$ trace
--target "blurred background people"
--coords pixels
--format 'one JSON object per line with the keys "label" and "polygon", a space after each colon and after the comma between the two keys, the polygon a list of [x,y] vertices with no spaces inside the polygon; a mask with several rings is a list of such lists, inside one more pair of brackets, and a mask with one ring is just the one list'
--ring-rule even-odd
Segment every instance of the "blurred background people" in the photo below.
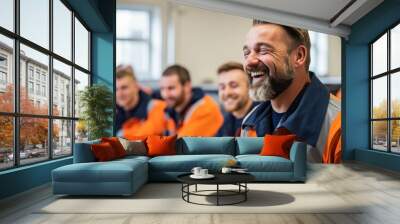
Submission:
{"label": "blurred background people", "polygon": [[133,138],[136,136],[153,135],[161,135],[164,131],[165,124],[164,113],[164,109],[166,108],[166,104],[160,100],[153,99],[140,88],[136,79],[133,69],[130,65],[118,65],[116,73],[116,102],[117,106],[116,111],[116,123],[117,135],[128,139]]}
{"label": "blurred background people", "polygon": [[165,101],[167,105],[167,109],[165,111],[166,118],[167,120],[166,135],[190,136],[215,136],[223,123],[223,117],[218,104],[211,96],[205,95],[201,88],[192,88],[191,79],[189,72],[185,67],[178,65],[172,65],[165,69],[160,80],[160,90],[161,96]]}
{"label": "blurred background people", "polygon": [[219,98],[222,103],[225,112],[224,115],[224,122],[218,133],[218,136],[240,136],[241,125],[244,117],[258,104],[251,99],[249,93],[250,85],[248,77],[244,70],[243,65],[237,62],[227,62],[219,67],[217,71],[218,77],[218,92]]}

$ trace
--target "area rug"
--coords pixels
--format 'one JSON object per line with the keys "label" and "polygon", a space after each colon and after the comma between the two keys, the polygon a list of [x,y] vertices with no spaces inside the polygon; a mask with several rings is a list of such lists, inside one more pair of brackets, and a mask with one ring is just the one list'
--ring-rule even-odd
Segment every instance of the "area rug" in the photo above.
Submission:
{"label": "area rug", "polygon": [[[348,202],[331,192],[316,184],[287,184],[277,183],[267,184],[263,183],[248,184],[249,189],[247,201],[236,205],[216,206],[208,206],[192,204],[183,201],[181,195],[181,185],[176,183],[152,183],[144,185],[135,195],[129,197],[86,197],[68,196],[56,197],[55,200],[38,209],[35,213],[74,214],[98,214],[153,213],[360,213],[360,205]],[[198,203],[212,204],[216,202],[215,196],[191,196],[191,200]],[[222,203],[228,203],[240,199],[233,197],[223,197]],[[216,186],[210,185],[201,185],[198,190],[212,190]],[[234,186],[223,188],[230,189]]]}

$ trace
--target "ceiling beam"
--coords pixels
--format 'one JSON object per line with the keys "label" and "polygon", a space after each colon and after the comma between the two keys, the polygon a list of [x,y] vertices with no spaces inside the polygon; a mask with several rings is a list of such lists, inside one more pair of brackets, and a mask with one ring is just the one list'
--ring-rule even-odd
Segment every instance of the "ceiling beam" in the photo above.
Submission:
{"label": "ceiling beam", "polygon": [[337,26],[351,16],[351,15],[369,1],[367,0],[353,0],[355,1],[350,1],[350,3],[343,8],[343,9],[339,11],[339,13],[334,16],[330,21],[330,25],[331,27],[335,27]]}
{"label": "ceiling beam", "polygon": [[255,19],[265,20],[271,22],[291,26],[297,27],[319,32],[335,35],[347,38],[350,33],[350,27],[345,25],[339,25],[332,27],[328,21],[318,19],[294,14],[277,10],[264,8],[235,2],[220,0],[170,0],[170,1],[181,4],[224,13]]}

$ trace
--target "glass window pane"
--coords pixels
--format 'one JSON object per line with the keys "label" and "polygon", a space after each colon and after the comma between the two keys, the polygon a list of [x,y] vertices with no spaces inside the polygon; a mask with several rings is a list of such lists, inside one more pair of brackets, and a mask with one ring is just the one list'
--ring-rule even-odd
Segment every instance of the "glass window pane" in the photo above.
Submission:
{"label": "glass window pane", "polygon": [[88,131],[86,123],[84,120],[77,120],[79,121],[75,121],[75,143],[88,141]]}
{"label": "glass window pane", "polygon": [[20,0],[20,31],[21,35],[27,39],[40,45],[43,47],[48,48],[49,44],[49,0],[34,0],[36,1],[28,0]]}
{"label": "glass window pane", "polygon": [[9,116],[0,116],[0,166],[0,170],[3,169],[7,168],[12,167],[14,163],[13,144],[13,118]]}
{"label": "glass window pane", "polygon": [[71,60],[71,48],[72,44],[71,40],[72,36],[72,23],[71,25],[72,12],[59,0],[53,0],[53,51],[58,54],[70,60]]}
{"label": "glass window pane", "polygon": [[400,88],[399,90],[400,84],[400,72],[398,72],[394,74],[391,74],[391,116],[394,117],[400,118]]}
{"label": "glass window pane", "polygon": [[147,39],[149,38],[150,24],[150,16],[148,11],[126,10],[117,10],[117,38],[128,38]]}
{"label": "glass window pane", "polygon": [[385,34],[376,41],[372,46],[373,50],[372,54],[372,59],[373,75],[381,74],[382,73],[387,71],[387,34]]}
{"label": "glass window pane", "polygon": [[373,149],[385,151],[387,151],[387,121],[373,121],[372,124],[372,133]]}
{"label": "glass window pane", "polygon": [[0,35],[0,111],[5,112],[14,112],[14,88],[13,57],[13,40],[2,35]]}
{"label": "glass window pane", "polygon": [[391,30],[391,69],[394,69],[400,67],[400,24]]}
{"label": "glass window pane", "polygon": [[117,41],[117,56],[116,60],[117,64],[127,64],[132,65],[137,75],[139,80],[148,79],[152,78],[148,75],[150,74],[149,67],[150,67],[149,60],[149,46],[147,42],[123,41]]}
{"label": "glass window pane", "polygon": [[400,153],[400,120],[395,120],[391,121],[391,152],[393,152]]}
{"label": "glass window pane", "polygon": [[53,120],[53,157],[58,157],[62,156],[71,155],[72,153],[72,121],[70,120]]}
{"label": "glass window pane", "polygon": [[39,118],[21,117],[20,120],[20,163],[25,164],[32,163],[48,159],[49,158],[48,147],[48,119]]}
{"label": "glass window pane", "polygon": [[20,107],[21,113],[30,114],[36,114],[47,115],[48,113],[49,100],[48,93],[48,65],[49,57],[46,55],[26,46],[21,43],[20,64]]}
{"label": "glass window pane", "polygon": [[65,64],[55,59],[53,61],[53,92],[52,90],[53,98],[53,115],[67,117],[72,117],[72,83],[71,66]]}
{"label": "glass window pane", "polygon": [[89,86],[89,75],[80,71],[81,70],[75,69],[75,111],[75,117],[79,117],[81,113],[80,100],[80,96],[81,92],[85,89],[85,87]]}
{"label": "glass window pane", "polygon": [[75,63],[86,69],[89,69],[89,33],[79,20],[75,17]]}
{"label": "glass window pane", "polygon": [[373,113],[372,118],[387,118],[387,77],[385,76],[373,80],[372,87],[373,87],[372,91],[372,95]]}
{"label": "glass window pane", "polygon": [[14,15],[14,8],[13,3],[14,5],[14,0],[1,0],[0,3],[0,26],[7,29],[11,31],[14,31],[14,21],[13,23]]}

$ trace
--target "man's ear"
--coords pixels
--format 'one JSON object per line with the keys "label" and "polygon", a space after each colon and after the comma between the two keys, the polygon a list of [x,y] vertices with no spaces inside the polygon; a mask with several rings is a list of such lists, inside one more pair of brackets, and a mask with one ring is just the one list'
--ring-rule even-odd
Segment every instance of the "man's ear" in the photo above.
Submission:
{"label": "man's ear", "polygon": [[189,81],[185,83],[184,86],[185,92],[187,93],[191,92],[192,88],[192,85],[190,81]]}
{"label": "man's ear", "polygon": [[303,66],[305,66],[306,60],[308,56],[307,49],[304,45],[299,45],[295,50],[293,53],[294,53],[293,58],[294,56],[293,66],[297,68]]}
{"label": "man's ear", "polygon": [[132,84],[135,89],[135,90],[139,91],[140,87],[139,83],[135,80],[132,80]]}

